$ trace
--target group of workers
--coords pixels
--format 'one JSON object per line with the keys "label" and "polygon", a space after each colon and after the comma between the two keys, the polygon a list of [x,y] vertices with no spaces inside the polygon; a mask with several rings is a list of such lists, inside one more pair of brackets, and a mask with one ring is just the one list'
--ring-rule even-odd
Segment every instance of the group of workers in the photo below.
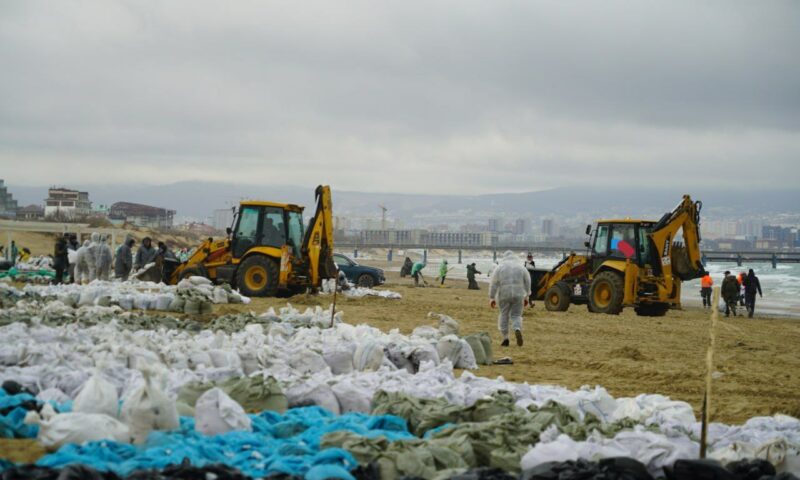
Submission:
{"label": "group of workers", "polygon": [[145,237],[134,255],[133,250],[136,243],[135,239],[128,236],[113,255],[107,236],[95,232],[80,245],[75,234],[66,233],[56,239],[53,257],[53,265],[55,272],[54,284],[69,283],[85,284],[97,279],[102,280],[110,280],[113,261],[114,278],[122,281],[127,280],[133,271],[142,269],[152,263],[163,265],[162,270],[167,271],[182,261],[167,246],[163,241],[154,246],[151,237]]}
{"label": "group of workers", "polygon": [[[721,295],[725,304],[725,314],[727,318],[729,315],[737,316],[736,305],[745,307],[749,318],[753,317],[755,309],[756,298],[756,294],[763,297],[760,281],[753,269],[749,269],[749,273],[740,272],[738,276],[734,275],[729,271],[725,271],[721,287]],[[714,282],[711,276],[707,273],[701,280],[701,294],[704,308],[712,308],[712,290]]]}
{"label": "group of workers", "polygon": [[28,248],[24,247],[20,249],[12,239],[10,247],[6,250],[4,246],[0,244],[0,258],[4,258],[5,260],[14,264],[18,262],[25,262],[31,257],[31,252]]}

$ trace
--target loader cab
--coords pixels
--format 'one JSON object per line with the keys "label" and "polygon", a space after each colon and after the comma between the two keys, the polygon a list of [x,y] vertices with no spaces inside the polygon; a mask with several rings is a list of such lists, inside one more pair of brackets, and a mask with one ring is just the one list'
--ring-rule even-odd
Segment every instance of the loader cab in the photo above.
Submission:
{"label": "loader cab", "polygon": [[304,234],[302,214],[303,208],[295,205],[264,202],[243,202],[240,207],[231,234],[231,250],[233,258],[238,259],[243,257],[254,248],[261,247],[269,247],[281,249],[287,244],[293,256],[299,256]]}
{"label": "loader cab", "polygon": [[652,229],[654,223],[627,219],[625,220],[611,220],[598,222],[591,241],[587,243],[590,248],[591,265],[592,271],[596,271],[607,260],[630,260],[640,266],[650,263],[651,254],[652,250],[648,234]]}

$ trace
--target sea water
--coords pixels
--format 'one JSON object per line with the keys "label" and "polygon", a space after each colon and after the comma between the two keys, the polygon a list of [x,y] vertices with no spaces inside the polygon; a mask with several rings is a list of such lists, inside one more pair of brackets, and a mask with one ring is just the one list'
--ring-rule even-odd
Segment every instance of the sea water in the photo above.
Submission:
{"label": "sea water", "polygon": [[[715,286],[720,287],[726,270],[734,273],[745,272],[752,268],[759,278],[764,296],[756,299],[756,313],[800,318],[800,264],[778,264],[774,270],[770,262],[743,263],[740,268],[735,263],[709,262],[706,266],[714,281]],[[449,266],[448,278],[466,279],[466,266],[471,263],[476,263],[476,269],[483,273],[477,276],[478,281],[484,283],[489,281],[489,276],[495,265],[492,253],[464,251],[461,264],[458,263],[458,255],[456,251],[443,251],[433,252],[429,251],[427,266],[423,273],[430,283],[437,279],[441,262],[445,258]],[[700,289],[700,279],[682,283],[682,303],[693,306],[701,304]],[[407,252],[395,253],[392,271],[399,271],[403,260],[407,254],[415,261],[420,261],[423,251],[409,250]],[[535,256],[536,268],[551,268],[562,260],[562,256]],[[525,262],[525,254],[518,254],[520,263]],[[502,252],[498,252],[497,261],[502,260]]]}

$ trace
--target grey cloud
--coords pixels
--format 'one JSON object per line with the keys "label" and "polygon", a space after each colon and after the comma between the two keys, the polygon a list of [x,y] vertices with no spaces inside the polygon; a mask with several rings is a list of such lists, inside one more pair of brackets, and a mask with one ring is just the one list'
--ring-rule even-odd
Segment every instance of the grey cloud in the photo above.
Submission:
{"label": "grey cloud", "polygon": [[761,167],[747,177],[754,186],[795,186],[800,175],[796,161],[800,153],[800,65],[795,46],[800,44],[800,4],[793,2],[476,2],[247,2],[9,1],[0,6],[0,62],[9,73],[0,77],[0,160],[7,182],[154,183],[153,170],[187,179],[259,183],[300,183],[314,177],[349,190],[475,192],[514,191],[563,185],[657,181],[699,185],[732,183],[756,162]]}

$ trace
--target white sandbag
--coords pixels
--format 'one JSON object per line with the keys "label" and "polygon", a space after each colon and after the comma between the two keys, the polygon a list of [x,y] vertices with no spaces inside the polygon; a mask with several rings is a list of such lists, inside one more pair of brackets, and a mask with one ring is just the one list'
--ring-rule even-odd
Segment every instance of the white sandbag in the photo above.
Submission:
{"label": "white sandbag", "polygon": [[454,335],[446,335],[439,339],[436,346],[437,351],[440,361],[448,360],[455,366],[460,357],[463,345],[460,339]]}
{"label": "white sandbag", "polygon": [[61,404],[71,400],[64,392],[57,388],[48,388],[41,391],[36,395],[36,398],[44,402],[52,402],[57,404]]}
{"label": "white sandbag", "polygon": [[213,349],[208,351],[213,366],[217,368],[227,368],[242,369],[241,360],[239,356],[235,351],[218,349]]}
{"label": "white sandbag", "polygon": [[116,301],[120,308],[128,311],[133,310],[134,306],[134,299],[132,295],[123,295],[118,297]]}
{"label": "white sandbag", "polygon": [[287,389],[285,392],[290,407],[295,407],[316,405],[329,411],[337,415],[341,413],[340,405],[337,397],[331,388],[328,384],[320,383],[307,382],[296,384]]}
{"label": "white sandbag", "polygon": [[262,367],[259,361],[258,354],[256,351],[250,350],[243,350],[239,352],[239,355],[242,369],[245,375],[249,376],[254,373],[262,370]]}
{"label": "white sandbag", "polygon": [[152,309],[152,297],[149,295],[143,294],[139,294],[134,297],[134,308],[141,310],[147,310]]}
{"label": "white sandbag", "polygon": [[118,395],[116,387],[102,376],[99,372],[95,372],[84,385],[74,401],[73,408],[73,412],[80,413],[86,413],[105,414],[114,418],[118,417],[119,410]]}
{"label": "white sandbag", "polygon": [[203,393],[197,401],[195,407],[195,430],[206,435],[215,435],[233,431],[252,431],[251,421],[241,406],[220,389],[215,387]]}
{"label": "white sandbag", "polygon": [[130,443],[129,429],[125,424],[105,414],[79,413],[67,413],[57,414],[49,404],[45,404],[42,408],[41,414],[34,411],[29,411],[24,420],[24,424],[40,426],[37,436],[37,442],[49,450],[56,450],[65,444],[82,444],[89,441],[111,440],[123,443]]}
{"label": "white sandbag", "polygon": [[122,407],[122,419],[129,425],[131,438],[135,444],[143,444],[151,430],[174,430],[179,428],[179,419],[174,401],[170,400],[156,383],[152,373],[145,369],[142,372],[145,382],[133,391],[124,401]]}
{"label": "white sandbag", "polygon": [[393,364],[394,368],[405,370],[412,374],[415,373],[416,369],[413,362],[406,353],[402,347],[402,346],[392,343],[385,348],[385,354],[387,359]]}
{"label": "white sandbag", "polygon": [[354,365],[357,371],[373,371],[378,370],[383,362],[384,356],[384,352],[383,348],[378,342],[372,341],[367,341],[358,345],[354,354]]}
{"label": "white sandbag", "polygon": [[345,379],[333,385],[332,389],[338,400],[342,414],[351,412],[370,413],[372,408],[372,402],[373,392],[366,388],[356,385],[351,379]]}
{"label": "white sandbag", "polygon": [[411,337],[418,337],[422,339],[430,340],[434,341],[440,339],[441,335],[440,331],[432,326],[425,325],[416,327],[412,332]]}
{"label": "white sandbag", "polygon": [[168,294],[161,294],[156,296],[155,303],[155,310],[164,311],[170,311],[170,305],[173,299],[173,296]]}
{"label": "white sandbag", "polygon": [[196,286],[207,285],[211,285],[212,281],[209,279],[205,277],[201,276],[191,276],[187,279],[191,285]]}
{"label": "white sandbag", "polygon": [[301,349],[291,354],[288,360],[288,364],[295,370],[302,375],[305,374],[311,374],[328,369],[328,365],[320,354],[314,351],[307,349]]}
{"label": "white sandbag", "polygon": [[450,317],[446,315],[442,314],[429,314],[429,316],[438,315],[439,319],[439,323],[438,328],[439,332],[443,335],[459,335],[459,325],[457,321]]}
{"label": "white sandbag", "polygon": [[435,365],[439,365],[440,359],[437,349],[433,345],[427,344],[422,344],[414,347],[413,351],[411,353],[410,358],[414,367],[414,372],[418,371],[424,362],[429,362]]}
{"label": "white sandbag", "polygon": [[228,294],[222,287],[218,287],[213,290],[212,300],[214,304],[228,304]]}
{"label": "white sandbag", "polygon": [[188,361],[189,367],[193,369],[197,369],[202,366],[207,367],[213,367],[214,365],[211,357],[208,352],[202,351],[193,351],[188,353]]}
{"label": "white sandbag", "polygon": [[331,370],[334,375],[338,375],[350,373],[354,370],[353,358],[353,354],[351,350],[343,347],[341,348],[335,348],[324,352],[322,357]]}
{"label": "white sandbag", "polygon": [[25,356],[26,350],[26,345],[6,344],[0,346],[0,366],[14,366],[20,364]]}
{"label": "white sandbag", "polygon": [[474,369],[478,368],[478,366],[472,349],[468,342],[463,339],[458,339],[461,346],[458,357],[454,365],[456,368],[469,369]]}
{"label": "white sandbag", "polygon": [[93,305],[96,298],[97,291],[92,288],[86,287],[81,291],[77,305],[80,307]]}

